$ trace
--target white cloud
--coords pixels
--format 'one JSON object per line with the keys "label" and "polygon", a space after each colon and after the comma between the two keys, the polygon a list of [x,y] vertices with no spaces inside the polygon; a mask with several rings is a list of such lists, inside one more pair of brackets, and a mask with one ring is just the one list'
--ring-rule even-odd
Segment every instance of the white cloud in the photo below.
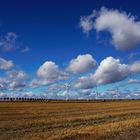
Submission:
{"label": "white cloud", "polygon": [[23,80],[27,79],[28,76],[27,75],[23,70],[10,70],[12,71],[8,71],[7,74],[9,78],[14,79]]}
{"label": "white cloud", "polygon": [[22,42],[19,42],[18,37],[18,35],[16,33],[12,32],[7,32],[9,33],[5,33],[7,34],[3,36],[0,38],[0,49],[1,49],[6,52],[12,51],[15,50],[20,50],[21,52],[25,52],[29,51],[29,47],[25,47]]}
{"label": "white cloud", "polygon": [[29,88],[36,88],[40,86],[41,85],[39,80],[35,79],[31,80],[31,82],[29,84]]}
{"label": "white cloud", "polygon": [[24,92],[20,94],[20,97],[25,98],[32,98],[36,96],[33,92],[29,91],[30,92]]}
{"label": "white cloud", "polygon": [[21,89],[21,91],[25,89],[23,88],[25,88],[27,83],[26,82],[26,81],[28,77],[28,75],[22,70],[12,70],[8,72],[7,73],[7,83],[8,85],[7,90],[16,90],[20,91]]}
{"label": "white cloud", "polygon": [[2,58],[0,58],[0,69],[3,70],[7,70],[11,69],[14,65],[12,61],[10,60],[8,61]]}
{"label": "white cloud", "polygon": [[107,57],[106,59],[102,60],[99,66],[94,75],[94,78],[97,84],[105,84],[112,83],[123,80],[127,77],[129,73],[128,69],[128,65],[124,64],[121,64],[119,59],[116,59],[112,57]]}
{"label": "white cloud", "polygon": [[50,61],[46,61],[43,65],[41,65],[37,72],[37,75],[42,78],[55,79],[56,79],[57,76],[58,78],[58,74],[59,72],[58,67],[54,62]]}
{"label": "white cloud", "polygon": [[78,79],[78,81],[74,82],[72,86],[74,87],[72,88],[81,89],[88,89],[92,88],[96,86],[96,83],[93,78],[93,74],[91,74],[87,76],[83,76]]}
{"label": "white cloud", "polygon": [[42,79],[41,80],[42,84],[47,84],[52,83],[58,80],[66,80],[68,78],[68,74],[64,72],[60,71],[58,65],[57,66],[54,62],[50,61],[46,61],[43,65],[40,66],[37,72],[38,77]]}
{"label": "white cloud", "polygon": [[13,90],[23,90],[23,87],[27,86],[26,85],[26,80],[28,79],[28,75],[22,70],[16,67],[11,60],[8,61],[2,58],[0,58],[0,68],[1,70],[5,70],[4,73],[5,74],[7,75],[2,75],[4,76],[0,77],[0,90],[8,90],[6,91]]}
{"label": "white cloud", "polygon": [[87,89],[95,87],[97,85],[102,85],[109,84],[117,82],[124,80],[132,75],[137,74],[139,74],[140,72],[139,66],[140,62],[138,61],[137,61],[130,65],[126,64],[122,64],[119,59],[116,59],[110,56],[101,61],[100,64],[96,70],[95,73],[91,73],[90,75],[80,77],[77,81],[73,83],[73,87],[75,88],[82,89]]}
{"label": "white cloud", "polygon": [[94,28],[94,21],[93,23],[92,18],[94,18],[95,14],[95,10],[91,15],[87,16],[83,16],[80,18],[80,22],[79,26],[82,28],[84,33],[88,35],[90,31]]}
{"label": "white cloud", "polygon": [[17,47],[16,43],[17,39],[18,36],[14,33],[12,32],[8,32],[5,36],[1,37],[0,42],[0,48],[5,51],[10,51],[14,49],[18,49],[15,47]]}
{"label": "white cloud", "polygon": [[7,93],[3,92],[0,92],[0,98],[40,98],[41,96],[40,97],[38,93],[38,96],[34,93],[30,91],[29,92],[25,92],[24,90],[24,92],[20,91],[19,93],[16,93],[12,91],[11,91]]}
{"label": "white cloud", "polygon": [[132,74],[135,74],[140,73],[140,61],[136,61],[130,65],[129,68]]}
{"label": "white cloud", "polygon": [[[140,21],[137,21],[135,17],[122,11],[112,9],[108,9],[103,7],[99,11],[95,11],[90,15],[86,17],[82,18],[81,17],[80,24],[84,32],[87,33],[93,29],[94,29],[98,32],[103,31],[107,31],[111,33],[112,37],[112,42],[116,48],[116,49],[121,50],[127,50],[133,48],[139,44],[140,44]],[[87,26],[86,27],[84,23],[86,23]]]}
{"label": "white cloud", "polygon": [[86,54],[82,55],[78,55],[77,58],[71,60],[69,64],[69,65],[66,70],[75,74],[80,73],[81,73],[94,69],[97,64],[94,58],[89,54]]}
{"label": "white cloud", "polygon": [[140,81],[136,79],[129,79],[128,82],[128,84],[135,84],[140,83]]}
{"label": "white cloud", "polygon": [[11,91],[9,90],[21,91],[25,89],[23,88],[25,88],[27,84],[26,81],[28,77],[26,73],[24,71],[20,70],[11,70],[6,73],[7,75],[4,77],[0,77],[0,89],[2,90]]}

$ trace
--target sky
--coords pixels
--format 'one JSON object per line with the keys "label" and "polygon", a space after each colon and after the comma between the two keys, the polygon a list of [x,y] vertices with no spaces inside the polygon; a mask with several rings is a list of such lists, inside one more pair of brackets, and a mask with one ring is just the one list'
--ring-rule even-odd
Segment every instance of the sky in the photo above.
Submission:
{"label": "sky", "polygon": [[95,99],[99,98],[103,99],[118,98],[140,98],[140,15],[139,2],[136,0],[123,1],[107,0],[78,0],[74,1],[56,0],[42,0],[30,1],[6,0],[0,2],[0,97],[32,97],[37,98],[68,99]]}

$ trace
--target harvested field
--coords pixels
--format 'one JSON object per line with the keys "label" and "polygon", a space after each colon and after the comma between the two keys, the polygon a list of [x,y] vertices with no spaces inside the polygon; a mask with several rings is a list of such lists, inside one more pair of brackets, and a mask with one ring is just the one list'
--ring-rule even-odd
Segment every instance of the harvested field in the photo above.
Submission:
{"label": "harvested field", "polygon": [[131,139],[136,140],[140,140],[140,101],[136,100],[132,101],[117,101],[95,102],[68,102],[70,101],[64,102],[0,102],[0,140],[26,140],[28,139],[33,140],[51,140],[55,139],[62,140],[105,140],[103,139],[112,140],[129,140]]}

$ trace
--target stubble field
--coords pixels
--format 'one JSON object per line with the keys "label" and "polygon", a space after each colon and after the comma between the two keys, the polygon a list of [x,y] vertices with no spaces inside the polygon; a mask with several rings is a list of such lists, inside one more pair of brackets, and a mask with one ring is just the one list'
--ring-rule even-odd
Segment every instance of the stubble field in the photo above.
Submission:
{"label": "stubble field", "polygon": [[140,140],[140,101],[136,100],[132,101],[117,101],[95,102],[68,102],[70,101],[64,102],[0,102],[0,140],[61,140],[102,140],[106,139],[107,140]]}

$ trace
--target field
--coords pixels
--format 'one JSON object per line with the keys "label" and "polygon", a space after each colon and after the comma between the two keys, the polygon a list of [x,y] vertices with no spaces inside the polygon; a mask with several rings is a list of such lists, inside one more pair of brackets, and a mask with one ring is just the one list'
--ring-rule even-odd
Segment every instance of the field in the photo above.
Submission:
{"label": "field", "polygon": [[68,140],[105,140],[103,139],[110,140],[140,140],[140,101],[136,100],[130,101],[116,101],[94,102],[68,102],[70,101],[64,102],[0,102],[0,140],[51,140],[55,139]]}

